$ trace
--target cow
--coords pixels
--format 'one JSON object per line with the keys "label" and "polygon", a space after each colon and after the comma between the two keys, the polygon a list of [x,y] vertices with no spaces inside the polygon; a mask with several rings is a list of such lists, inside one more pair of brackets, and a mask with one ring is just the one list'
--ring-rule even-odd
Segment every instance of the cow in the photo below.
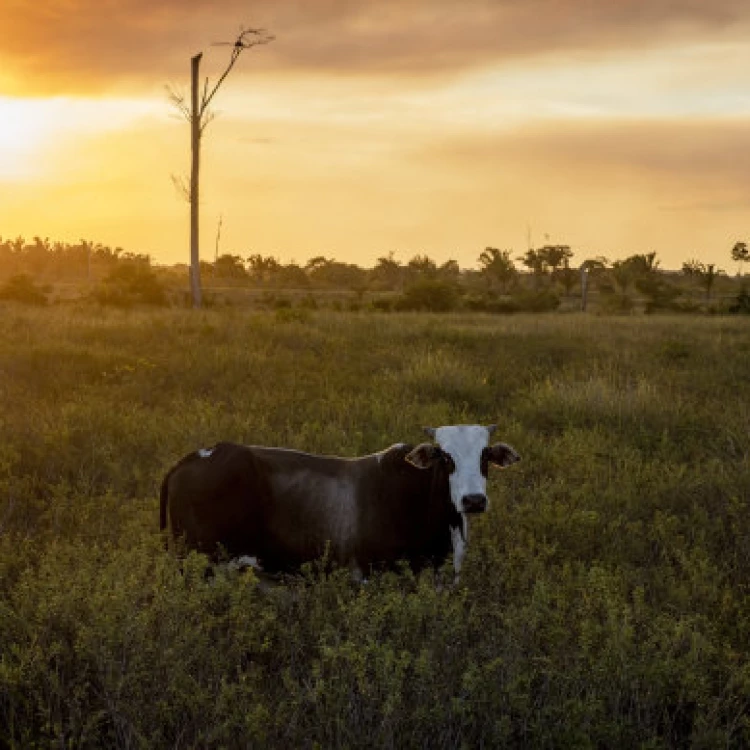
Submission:
{"label": "cow", "polygon": [[521,459],[516,450],[504,443],[488,444],[497,425],[455,425],[424,429],[432,441],[415,445],[399,443],[374,454],[356,458],[322,456],[283,448],[241,445],[225,442],[188,454],[165,475],[160,492],[160,527],[173,539],[183,539],[185,548],[205,553],[217,561],[222,555],[270,575],[289,573],[326,554],[333,563],[346,567],[359,580],[374,569],[394,567],[399,561],[406,561],[415,572],[427,566],[439,566],[452,555],[457,580],[465,554],[468,535],[467,516],[487,511],[486,484],[489,464],[506,467]]}

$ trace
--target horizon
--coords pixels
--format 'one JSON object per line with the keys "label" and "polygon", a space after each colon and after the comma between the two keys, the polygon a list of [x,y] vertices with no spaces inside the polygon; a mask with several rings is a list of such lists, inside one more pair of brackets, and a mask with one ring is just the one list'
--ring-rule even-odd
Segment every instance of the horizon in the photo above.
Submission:
{"label": "horizon", "polygon": [[171,265],[188,261],[188,204],[178,196],[170,177],[187,172],[190,129],[170,105],[163,87],[187,88],[191,55],[204,51],[203,75],[215,80],[227,61],[226,49],[211,43],[234,38],[240,23],[266,27],[276,40],[244,54],[218,94],[202,148],[201,258],[212,262],[219,216],[222,222],[220,253],[273,255],[286,264],[320,255],[367,268],[392,251],[402,264],[419,253],[472,270],[488,245],[522,254],[528,245],[566,244],[573,250],[575,263],[600,254],[612,260],[654,251],[667,271],[692,258],[732,271],[730,251],[750,227],[750,61],[750,8],[738,0],[674,5],[666,0],[609,3],[603,8],[582,0],[535,0],[523,5],[485,0],[367,4],[363,2],[257,3],[255,18],[243,18],[240,0],[221,2],[222,18],[209,2],[117,2],[104,9],[93,0],[52,0],[40,8],[12,2],[0,9],[0,20],[9,31],[0,64],[0,235],[74,242],[82,237],[150,255],[156,264]]}

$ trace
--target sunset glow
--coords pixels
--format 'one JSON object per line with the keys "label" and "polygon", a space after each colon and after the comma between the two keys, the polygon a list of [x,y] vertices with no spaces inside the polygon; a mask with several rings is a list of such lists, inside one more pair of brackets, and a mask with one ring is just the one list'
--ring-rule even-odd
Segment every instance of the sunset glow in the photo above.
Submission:
{"label": "sunset glow", "polygon": [[226,61],[226,49],[210,43],[232,36],[241,22],[267,26],[278,39],[243,56],[216,99],[217,118],[205,133],[203,159],[202,243],[207,260],[212,256],[218,216],[223,216],[222,251],[246,255],[253,251],[299,261],[320,254],[366,265],[392,250],[402,261],[419,252],[472,267],[485,245],[524,251],[527,241],[570,243],[579,261],[591,255],[621,256],[655,250],[668,268],[690,257],[727,266],[728,247],[747,236],[750,219],[750,49],[746,42],[750,9],[731,0],[677,10],[668,2],[617,2],[595,12],[581,1],[512,3],[383,2],[378,13],[367,3],[259,3],[256,18],[246,19],[243,4],[229,0],[213,15],[210,3],[152,5],[138,0],[116,3],[110,19],[93,0],[45,3],[45,20],[54,19],[55,35],[42,30],[38,48],[21,43],[40,28],[40,11],[19,3],[3,4],[0,23],[17,31],[0,58],[0,214],[0,237],[40,235],[62,240],[88,238],[152,255],[160,263],[187,259],[187,206],[172,185],[172,176],[186,174],[189,156],[188,126],[169,105],[164,86],[187,90],[190,55],[204,50],[204,74],[214,79]]}

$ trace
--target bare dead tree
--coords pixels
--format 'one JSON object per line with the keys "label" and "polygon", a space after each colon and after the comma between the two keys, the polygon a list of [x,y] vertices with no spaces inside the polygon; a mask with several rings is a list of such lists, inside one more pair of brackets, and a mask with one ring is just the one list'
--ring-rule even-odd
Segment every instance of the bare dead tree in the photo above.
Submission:
{"label": "bare dead tree", "polygon": [[202,91],[199,82],[199,75],[202,53],[197,54],[191,58],[191,95],[189,104],[183,95],[168,87],[168,95],[171,102],[190,124],[191,132],[191,168],[189,185],[185,186],[173,178],[177,187],[187,193],[190,209],[190,282],[193,306],[198,309],[202,303],[202,291],[200,277],[199,230],[200,143],[206,128],[216,115],[208,108],[217,92],[233,68],[242,52],[253,47],[267,44],[275,38],[264,29],[256,28],[242,28],[234,42],[221,42],[213,46],[231,46],[232,50],[229,62],[215,84],[211,87],[208,77],[204,79]]}

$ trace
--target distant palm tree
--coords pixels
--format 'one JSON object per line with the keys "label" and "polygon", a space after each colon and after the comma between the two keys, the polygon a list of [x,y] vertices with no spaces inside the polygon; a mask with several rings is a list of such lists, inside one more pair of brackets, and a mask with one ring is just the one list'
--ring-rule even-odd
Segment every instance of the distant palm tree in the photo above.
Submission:
{"label": "distant palm tree", "polygon": [[750,262],[750,248],[748,248],[748,244],[740,241],[741,242],[736,242],[731,251],[731,259],[739,263],[739,273],[741,276],[741,268],[744,263]]}
{"label": "distant palm tree", "polygon": [[547,274],[548,268],[547,259],[541,250],[530,249],[523,255],[518,258],[533,274],[539,285],[542,278]]}
{"label": "distant palm tree", "polygon": [[715,264],[705,264],[696,260],[690,260],[682,264],[682,273],[689,278],[695,279],[698,283],[705,291],[706,301],[710,301],[711,297],[711,292],[717,277],[726,272],[716,268]]}
{"label": "distant palm tree", "polygon": [[425,254],[417,254],[407,262],[407,267],[412,273],[421,275],[425,274],[430,275],[434,274],[437,270],[437,263]]}
{"label": "distant palm tree", "polygon": [[502,251],[493,247],[487,247],[480,255],[478,259],[482,275],[484,275],[490,286],[495,282],[498,283],[504,293],[506,293],[508,286],[516,279],[518,272],[511,257],[511,250]]}
{"label": "distant palm tree", "polygon": [[383,256],[378,258],[372,273],[373,277],[384,287],[392,290],[400,287],[403,279],[403,267],[395,258],[392,250],[387,256]]}

